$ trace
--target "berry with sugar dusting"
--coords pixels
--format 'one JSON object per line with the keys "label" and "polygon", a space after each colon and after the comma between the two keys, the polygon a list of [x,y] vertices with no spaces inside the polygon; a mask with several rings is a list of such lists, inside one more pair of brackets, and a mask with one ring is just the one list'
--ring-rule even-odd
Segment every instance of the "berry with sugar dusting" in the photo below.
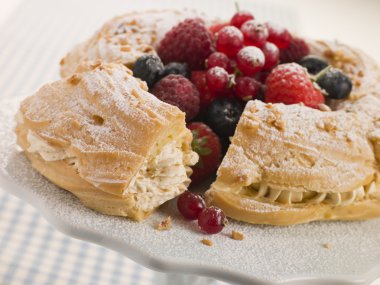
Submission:
{"label": "berry with sugar dusting", "polygon": [[244,101],[247,101],[251,100],[256,99],[260,91],[261,86],[260,82],[251,77],[243,76],[236,78],[236,85],[234,86],[235,96]]}
{"label": "berry with sugar dusting", "polygon": [[163,64],[160,58],[155,55],[144,55],[142,56],[136,60],[132,69],[133,73],[134,76],[137,77],[146,82],[149,88],[153,87],[154,85],[157,81],[164,68]]}
{"label": "berry with sugar dusting", "polygon": [[162,78],[168,75],[173,74],[178,74],[183,76],[187,78],[189,78],[191,77],[191,73],[189,68],[187,64],[186,63],[172,62],[166,65],[165,65],[164,69],[160,76]]}
{"label": "berry with sugar dusting", "polygon": [[227,224],[228,223],[225,215],[223,211],[217,207],[211,206],[211,207],[203,209],[201,213],[199,214],[198,219],[198,223],[199,227],[204,233],[211,234],[215,234],[221,232],[223,229]]}
{"label": "berry with sugar dusting", "polygon": [[244,43],[249,46],[251,45],[259,47],[263,46],[267,40],[268,36],[268,29],[266,25],[255,20],[249,20],[242,25],[240,29],[242,31],[244,38]]}
{"label": "berry with sugar dusting", "polygon": [[153,94],[159,99],[163,101],[172,105],[176,106],[184,112],[186,113],[186,121],[190,121],[192,119],[198,114],[199,110],[199,93],[197,89],[193,83],[186,78],[181,75],[172,74],[163,78],[158,82],[157,82],[152,90],[152,94]]}
{"label": "berry with sugar dusting", "polygon": [[278,25],[271,22],[267,22],[266,25],[268,29],[269,34],[267,40],[272,43],[276,45],[279,49],[287,48],[289,45],[292,39],[290,32],[286,29]]}
{"label": "berry with sugar dusting", "polygon": [[214,91],[222,91],[227,88],[229,77],[229,76],[226,70],[220,67],[216,66],[211,68],[207,71],[206,76],[207,84],[210,89]]}
{"label": "berry with sugar dusting", "polygon": [[207,110],[205,115],[205,119],[206,123],[210,126],[213,131],[223,138],[226,138],[233,135],[237,124],[243,111],[244,107],[243,103],[239,100],[234,98],[219,98],[213,101]]}
{"label": "berry with sugar dusting", "polygon": [[348,97],[352,89],[352,83],[349,77],[340,70],[336,68],[330,67],[321,71],[317,76],[316,83],[323,89],[327,92],[329,98],[338,99],[344,99]]}
{"label": "berry with sugar dusting", "polygon": [[283,49],[280,49],[280,62],[282,63],[297,62],[310,53],[310,50],[307,44],[303,39],[299,38],[293,38],[290,43],[288,47]]}
{"label": "berry with sugar dusting", "polygon": [[165,64],[172,62],[183,62],[188,64],[191,70],[204,69],[204,62],[213,50],[211,34],[201,19],[198,18],[194,19],[187,19],[181,22],[166,33],[164,37],[158,45],[157,52],[160,57]]}
{"label": "berry with sugar dusting", "polygon": [[210,104],[217,98],[217,94],[209,89],[207,82],[206,75],[206,71],[193,71],[191,76],[191,80],[194,85],[195,85],[199,92],[200,100],[200,110],[201,112],[207,109]]}
{"label": "berry with sugar dusting", "polygon": [[209,69],[216,66],[220,67],[226,70],[229,68],[230,62],[229,58],[223,53],[219,52],[213,52],[208,58],[206,62],[207,64],[207,69]]}
{"label": "berry with sugar dusting", "polygon": [[209,30],[213,37],[215,37],[216,34],[223,28],[230,25],[230,23],[226,22],[228,23],[221,23],[215,24],[209,27]]}
{"label": "berry with sugar dusting", "polygon": [[226,26],[220,30],[217,36],[216,43],[216,48],[218,51],[223,53],[230,57],[234,57],[237,53],[243,46],[244,41],[242,32],[237,28],[233,26]]}
{"label": "berry with sugar dusting", "polygon": [[311,80],[307,70],[298,64],[294,63],[290,63],[286,64],[282,64],[275,67],[269,75],[266,81],[265,102],[270,103],[276,103],[293,104],[302,103],[307,106],[314,108],[318,108],[320,104],[324,104],[324,97],[320,89],[316,87]]}
{"label": "berry with sugar dusting", "polygon": [[254,46],[248,46],[250,47],[245,47],[241,49],[238,53],[236,57],[236,61],[238,69],[245,75],[247,76],[251,76],[263,69],[265,62],[265,57],[263,52],[258,48]]}
{"label": "berry with sugar dusting", "polygon": [[192,167],[193,172],[190,178],[192,180],[191,185],[193,186],[199,184],[214,175],[221,162],[221,145],[219,137],[211,130],[209,126],[201,122],[193,122],[187,126],[191,131],[193,135],[192,145],[191,143],[192,148],[199,156],[199,160],[197,164]]}
{"label": "berry with sugar dusting", "polygon": [[298,63],[302,66],[306,68],[310,74],[316,74],[328,66],[328,63],[324,60],[314,55],[309,55],[307,56],[302,58]]}
{"label": "berry with sugar dusting", "polygon": [[250,12],[246,11],[237,11],[233,16],[230,21],[230,24],[238,28],[239,28],[246,22],[254,19],[254,17]]}
{"label": "berry with sugar dusting", "polygon": [[279,61],[280,52],[277,46],[272,43],[268,42],[267,41],[261,49],[264,54],[265,58],[265,63],[263,69],[265,70],[269,70],[278,65]]}
{"label": "berry with sugar dusting", "polygon": [[196,220],[203,209],[206,208],[205,202],[203,198],[201,196],[191,192],[187,191],[185,191],[178,197],[177,202],[177,207],[182,216],[189,220]]}

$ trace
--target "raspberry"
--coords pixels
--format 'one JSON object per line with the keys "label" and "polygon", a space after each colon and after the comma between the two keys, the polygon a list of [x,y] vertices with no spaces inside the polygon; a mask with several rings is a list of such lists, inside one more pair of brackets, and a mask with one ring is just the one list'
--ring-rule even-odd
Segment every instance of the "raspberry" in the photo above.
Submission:
{"label": "raspberry", "polygon": [[265,102],[276,103],[293,104],[302,103],[307,106],[314,108],[318,108],[318,105],[324,103],[324,97],[319,89],[312,82],[306,69],[295,63],[289,63],[280,65],[273,69],[266,81]]}
{"label": "raspberry", "polygon": [[199,122],[193,122],[188,125],[188,127],[192,132],[193,136],[192,147],[193,151],[197,152],[199,156],[199,160],[197,164],[191,168],[194,170],[190,178],[192,181],[191,185],[196,185],[211,177],[216,171],[221,161],[221,145],[220,141],[218,137],[206,124]]}
{"label": "raspberry", "polygon": [[178,62],[187,63],[191,70],[204,69],[204,62],[213,51],[211,34],[200,19],[186,19],[175,26],[168,32],[166,34],[160,43],[157,49],[157,53],[165,64],[172,62]]}
{"label": "raspberry", "polygon": [[260,23],[255,20],[249,20],[242,25],[240,29],[242,32],[244,36],[244,41],[245,45],[251,45],[259,47],[262,47],[267,40],[268,36],[268,30],[266,25],[262,23]]}
{"label": "raspberry", "polygon": [[186,121],[190,121],[192,119],[198,114],[199,110],[199,93],[196,87],[186,78],[181,75],[172,74],[165,77],[155,84],[152,93],[159,99],[163,101],[172,105],[176,106],[184,112],[186,113]]}
{"label": "raspberry", "polygon": [[226,70],[229,68],[229,59],[224,53],[218,52],[214,52],[208,57],[207,62],[207,69],[217,66],[221,67]]}
{"label": "raspberry", "polygon": [[262,48],[262,52],[264,53],[265,59],[265,63],[263,69],[265,70],[269,70],[271,69],[279,63],[279,60],[280,52],[277,46],[272,43],[268,42],[266,42]]}
{"label": "raspberry", "polygon": [[246,11],[240,11],[236,13],[235,13],[233,17],[231,18],[230,23],[232,25],[238,28],[239,28],[246,22],[254,19],[254,17],[250,12]]}
{"label": "raspberry", "polygon": [[233,26],[226,26],[219,31],[216,42],[216,46],[217,50],[225,54],[230,57],[232,57],[236,55],[239,50],[243,47],[243,35],[241,31],[237,28]]}
{"label": "raspberry", "polygon": [[293,38],[290,43],[289,46],[285,49],[281,49],[280,52],[280,62],[282,63],[297,62],[310,53],[310,50],[308,46],[304,40],[300,38]]}
{"label": "raspberry", "polygon": [[292,39],[292,37],[288,30],[273,23],[268,22],[270,23],[266,23],[267,28],[269,33],[268,38],[267,40],[272,43],[276,45],[279,49],[287,48],[289,45]]}
{"label": "raspberry", "polygon": [[258,48],[254,46],[248,46],[250,47],[245,47],[239,51],[236,57],[236,60],[237,66],[242,73],[247,76],[252,76],[263,68],[265,63],[265,57],[262,51]]}
{"label": "raspberry", "polygon": [[261,83],[254,79],[254,78],[243,76],[236,78],[236,85],[234,86],[235,92],[235,96],[239,98],[244,101],[255,99],[258,95],[261,87]]}
{"label": "raspberry", "polygon": [[229,77],[227,71],[220,67],[217,66],[213,67],[207,71],[206,76],[207,84],[210,89],[214,91],[222,91],[227,88]]}
{"label": "raspberry", "polygon": [[193,71],[192,73],[191,80],[198,90],[199,91],[200,103],[200,110],[201,112],[207,109],[210,104],[216,99],[217,95],[216,93],[210,90],[209,89],[207,85],[206,75],[206,71]]}

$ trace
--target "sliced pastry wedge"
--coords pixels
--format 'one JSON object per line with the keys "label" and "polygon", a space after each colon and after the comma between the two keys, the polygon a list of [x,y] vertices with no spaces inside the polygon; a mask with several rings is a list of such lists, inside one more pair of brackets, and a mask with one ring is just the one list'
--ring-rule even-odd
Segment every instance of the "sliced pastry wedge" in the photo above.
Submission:
{"label": "sliced pastry wedge", "polygon": [[370,134],[374,132],[375,126],[365,113],[359,112],[360,107],[349,106],[353,111],[342,110],[325,112],[299,105],[265,104],[259,101],[249,101],[238,125],[227,153],[217,173],[217,179],[206,193],[207,203],[220,207],[230,218],[256,224],[287,225],[304,223],[317,220],[361,220],[380,216],[380,182],[378,176],[378,165],[374,151],[375,141],[370,139]]}
{"label": "sliced pastry wedge", "polygon": [[136,220],[142,220],[161,204],[185,191],[190,181],[191,167],[197,162],[198,156],[191,149],[192,134],[185,126],[185,114],[177,108],[159,100],[147,92],[146,84],[133,77],[130,70],[122,65],[116,64],[84,63],[80,66],[74,75],[44,86],[35,94],[22,102],[18,113],[16,130],[18,143],[32,163],[33,167],[54,183],[76,195],[84,205],[105,214],[131,217]]}

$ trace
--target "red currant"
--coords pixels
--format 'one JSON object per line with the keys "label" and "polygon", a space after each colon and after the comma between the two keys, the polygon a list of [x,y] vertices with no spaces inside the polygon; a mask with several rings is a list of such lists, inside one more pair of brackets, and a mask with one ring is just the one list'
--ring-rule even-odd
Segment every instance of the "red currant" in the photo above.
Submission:
{"label": "red currant", "polygon": [[230,25],[229,23],[217,23],[219,24],[215,24],[209,27],[209,29],[210,33],[214,36],[223,28]]}
{"label": "red currant", "polygon": [[213,67],[207,71],[206,76],[207,84],[210,89],[214,91],[221,91],[227,88],[229,77],[227,71],[220,67],[217,66]]}
{"label": "red currant", "polygon": [[228,69],[230,63],[228,62],[230,61],[228,57],[223,53],[219,52],[215,52],[211,54],[207,60],[207,69],[211,69],[213,67],[218,66],[226,70]]}
{"label": "red currant", "polygon": [[267,41],[261,49],[264,54],[265,58],[265,63],[263,69],[265,70],[269,70],[271,69],[279,63],[280,52],[277,46],[272,43],[268,42]]}
{"label": "red currant", "polygon": [[244,11],[238,11],[240,12],[235,13],[233,17],[231,18],[230,23],[232,25],[238,28],[240,28],[246,21],[254,19],[254,17],[250,12]]}
{"label": "red currant", "polygon": [[258,48],[254,46],[248,46],[250,47],[245,47],[239,51],[236,57],[237,66],[240,71],[245,75],[247,76],[251,76],[260,71],[263,67],[265,63],[265,57],[262,51]]}
{"label": "red currant", "polygon": [[219,31],[216,42],[216,49],[230,57],[232,57],[236,55],[239,50],[243,47],[243,35],[241,31],[237,28],[233,26],[226,26]]}
{"label": "red currant", "polygon": [[235,96],[239,98],[244,101],[255,99],[258,95],[261,87],[261,83],[253,78],[245,76],[241,76],[241,77],[236,78],[236,84],[234,88],[235,92]]}
{"label": "red currant", "polygon": [[199,92],[200,96],[200,110],[202,111],[207,110],[208,106],[217,98],[217,94],[209,89],[207,85],[206,75],[206,71],[193,71],[191,76],[191,80],[192,82],[197,88]]}
{"label": "red currant", "polygon": [[188,191],[183,192],[178,198],[177,203],[177,207],[179,211],[186,219],[193,220],[197,219],[200,213],[205,207],[205,203],[203,199],[200,195],[195,194]]}
{"label": "red currant", "polygon": [[209,234],[215,234],[221,232],[226,224],[227,224],[227,220],[222,210],[218,208],[211,206],[213,207],[206,208],[202,210],[198,217],[198,224],[201,230],[206,233]]}
{"label": "red currant", "polygon": [[282,49],[288,47],[291,41],[292,37],[288,30],[275,24],[271,23],[266,23],[266,25],[268,29],[269,34],[267,40],[275,44],[278,48]]}
{"label": "red currant", "polygon": [[242,32],[244,37],[244,41],[245,45],[251,45],[259,47],[263,46],[266,41],[267,41],[268,35],[268,29],[266,25],[262,23],[260,23],[255,20],[250,20],[246,22],[241,26],[241,30]]}

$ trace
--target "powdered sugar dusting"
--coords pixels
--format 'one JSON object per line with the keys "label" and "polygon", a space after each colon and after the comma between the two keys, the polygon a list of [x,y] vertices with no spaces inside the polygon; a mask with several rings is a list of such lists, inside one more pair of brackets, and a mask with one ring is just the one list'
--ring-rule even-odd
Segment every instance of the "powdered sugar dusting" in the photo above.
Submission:
{"label": "powdered sugar dusting", "polygon": [[[150,267],[165,264],[175,271],[183,265],[182,270],[192,270],[209,276],[219,272],[218,277],[235,284],[252,284],[257,278],[270,281],[289,280],[296,276],[327,278],[333,276],[344,275],[351,276],[347,283],[356,281],[371,269],[379,271],[380,249],[379,231],[380,219],[366,222],[338,222],[312,223],[300,226],[286,227],[257,226],[231,221],[222,234],[207,236],[213,243],[213,247],[204,247],[199,241],[206,237],[198,231],[195,223],[184,221],[175,209],[175,203],[168,203],[144,223],[136,223],[124,218],[106,216],[85,208],[73,195],[56,187],[33,170],[28,160],[18,150],[15,144],[15,136],[12,131],[14,118],[19,103],[18,99],[0,101],[0,186],[6,190],[33,203],[56,226],[77,237],[98,242]],[[173,227],[170,231],[159,232],[155,231],[155,225],[170,215],[173,220]],[[246,238],[242,241],[236,241],[228,237],[231,230],[242,232]],[[326,243],[331,243],[332,249],[328,251],[322,247]],[[159,262],[148,263],[154,259]]]}

